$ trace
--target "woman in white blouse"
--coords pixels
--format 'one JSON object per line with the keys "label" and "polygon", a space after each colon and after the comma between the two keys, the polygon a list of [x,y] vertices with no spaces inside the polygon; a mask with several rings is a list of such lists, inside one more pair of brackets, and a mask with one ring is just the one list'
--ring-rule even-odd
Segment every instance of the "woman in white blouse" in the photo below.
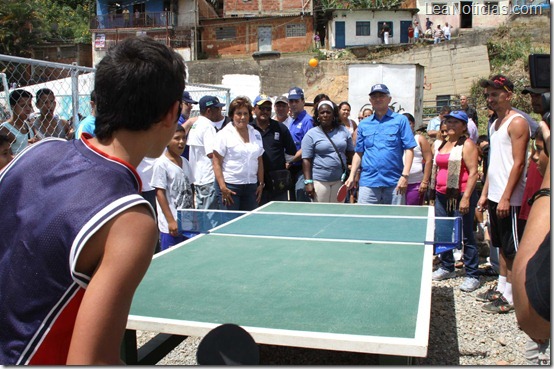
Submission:
{"label": "woman in white blouse", "polygon": [[263,181],[264,175],[262,157],[264,151],[262,138],[259,132],[249,125],[252,115],[252,105],[248,97],[236,97],[230,104],[229,116],[232,120],[232,124],[228,124],[216,134],[213,156],[213,167],[216,180],[216,187],[217,195],[220,200],[220,208],[226,210],[243,210],[247,211],[255,209],[260,201],[264,185]]}

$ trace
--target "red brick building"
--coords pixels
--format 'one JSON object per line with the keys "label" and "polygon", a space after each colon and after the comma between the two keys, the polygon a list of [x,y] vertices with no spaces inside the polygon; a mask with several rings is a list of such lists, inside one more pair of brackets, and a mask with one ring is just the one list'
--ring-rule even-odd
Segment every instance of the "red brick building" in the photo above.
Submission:
{"label": "red brick building", "polygon": [[223,5],[223,17],[200,17],[200,52],[209,57],[241,55],[249,55],[258,51],[299,52],[308,50],[313,45],[314,29],[313,6],[311,0],[263,0],[259,1],[249,0],[244,1],[226,0]]}

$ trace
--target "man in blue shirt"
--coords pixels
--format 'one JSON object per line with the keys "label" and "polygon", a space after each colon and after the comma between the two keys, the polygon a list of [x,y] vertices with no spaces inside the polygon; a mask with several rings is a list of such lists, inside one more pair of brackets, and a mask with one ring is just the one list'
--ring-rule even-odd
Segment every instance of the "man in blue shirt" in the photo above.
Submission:
{"label": "man in blue shirt", "polygon": [[351,173],[345,184],[350,188],[353,188],[355,175],[361,163],[362,168],[359,183],[358,202],[364,204],[384,204],[401,205],[405,203],[405,195],[416,143],[407,118],[392,111],[389,107],[392,99],[388,87],[383,84],[376,84],[371,89],[369,99],[374,109],[374,114],[361,121],[358,127],[355,152],[352,163]]}
{"label": "man in blue shirt", "polygon": [[290,192],[291,201],[297,201],[309,202],[311,201],[304,191],[305,185],[302,170],[301,143],[304,136],[309,129],[313,128],[313,120],[312,116],[308,114],[304,108],[305,102],[304,93],[302,89],[298,87],[294,87],[289,90],[288,96],[289,108],[294,119],[290,125],[289,130],[296,146],[297,152],[291,160],[287,163],[287,167],[291,172],[292,181],[295,186],[294,190]]}

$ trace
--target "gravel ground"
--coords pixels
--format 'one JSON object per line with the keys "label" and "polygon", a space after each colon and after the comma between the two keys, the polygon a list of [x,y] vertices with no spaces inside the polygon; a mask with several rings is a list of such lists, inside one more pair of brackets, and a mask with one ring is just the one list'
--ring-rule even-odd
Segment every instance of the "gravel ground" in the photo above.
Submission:
{"label": "gravel ground", "polygon": [[[476,300],[475,295],[495,286],[497,277],[481,276],[482,287],[471,293],[462,292],[459,288],[463,280],[463,269],[457,269],[457,277],[449,280],[433,282],[430,334],[427,358],[417,358],[416,363],[423,365],[527,365],[528,363],[524,356],[527,335],[517,327],[516,317],[513,311],[506,314],[491,314],[481,311],[482,302]],[[305,364],[362,365],[377,364],[377,357],[373,355],[344,352],[260,345],[260,364],[300,365]],[[189,337],[158,363],[164,365],[196,365],[196,350],[201,338]],[[137,331],[139,346],[155,335],[154,333]]]}

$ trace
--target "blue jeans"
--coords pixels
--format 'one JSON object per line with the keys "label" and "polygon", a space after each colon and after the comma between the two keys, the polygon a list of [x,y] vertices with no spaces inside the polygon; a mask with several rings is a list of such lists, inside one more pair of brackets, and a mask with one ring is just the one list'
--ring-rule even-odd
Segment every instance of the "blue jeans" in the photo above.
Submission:
{"label": "blue jeans", "polygon": [[259,206],[256,200],[256,193],[257,185],[256,183],[250,184],[235,184],[225,183],[228,189],[236,193],[235,195],[231,195],[234,204],[223,204],[221,191],[216,180],[215,184],[217,196],[219,200],[219,205],[221,210],[232,210],[249,211],[253,210]]}
{"label": "blue jeans", "polygon": [[[470,197],[470,204],[468,213],[463,215],[457,210],[447,212],[446,207],[447,201],[446,196],[437,192],[435,203],[435,217],[455,217],[462,216],[463,242],[463,258],[466,274],[469,277],[479,279],[478,267],[479,265],[479,253],[473,230],[475,210],[478,200],[475,190]],[[439,254],[441,262],[441,267],[450,272],[455,270],[453,250]],[[458,204],[457,208],[459,208],[459,201],[463,195],[462,193],[458,199]]]}
{"label": "blue jeans", "polygon": [[375,204],[398,205],[405,205],[405,194],[396,194],[396,186],[390,187],[367,187],[363,186],[359,188],[358,199],[358,203],[363,204]]}

